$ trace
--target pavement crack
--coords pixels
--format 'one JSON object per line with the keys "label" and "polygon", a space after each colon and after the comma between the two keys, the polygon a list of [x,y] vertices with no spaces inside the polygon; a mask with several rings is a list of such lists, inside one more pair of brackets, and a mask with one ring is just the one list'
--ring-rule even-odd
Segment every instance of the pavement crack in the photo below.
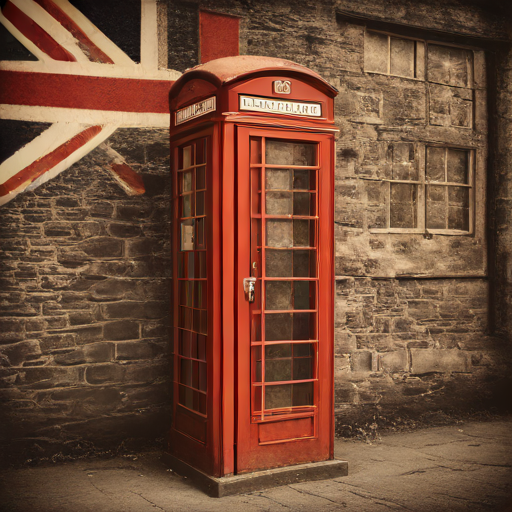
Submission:
{"label": "pavement crack", "polygon": [[374,496],[370,494],[366,494],[355,492],[357,491],[348,490],[350,493],[363,498],[368,499],[375,503],[386,507],[392,509],[396,510],[396,506],[404,510],[412,511],[412,510],[396,502],[388,500],[384,498]]}
{"label": "pavement crack", "polygon": [[112,500],[113,499],[111,495],[100,488],[96,485],[94,483],[90,478],[89,480],[90,484],[98,491],[107,497]]}
{"label": "pavement crack", "polygon": [[265,498],[283,507],[290,509],[292,509],[293,508],[280,502],[263,494],[259,493],[250,493],[252,494],[259,497]]}
{"label": "pavement crack", "polygon": [[342,502],[337,501],[318,494],[313,493],[309,491],[299,489],[295,488],[290,485],[288,485],[289,488],[297,492],[321,498],[325,500],[329,501],[338,505],[342,505],[346,508],[346,504]]}
{"label": "pavement crack", "polygon": [[155,508],[157,508],[163,511],[164,512],[166,512],[166,510],[145,497],[140,493],[134,491],[130,491],[131,493],[136,495],[140,497],[150,504]]}

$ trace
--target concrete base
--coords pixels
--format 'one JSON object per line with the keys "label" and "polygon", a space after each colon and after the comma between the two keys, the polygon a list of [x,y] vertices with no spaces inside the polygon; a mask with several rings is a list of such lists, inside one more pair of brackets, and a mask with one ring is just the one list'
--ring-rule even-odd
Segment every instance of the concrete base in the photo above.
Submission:
{"label": "concrete base", "polygon": [[220,478],[209,476],[168,453],[164,453],[163,460],[170,468],[178,474],[190,478],[191,482],[211,497],[221,497],[246,493],[300,482],[330,479],[348,475],[348,462],[339,460],[331,460],[297,465]]}

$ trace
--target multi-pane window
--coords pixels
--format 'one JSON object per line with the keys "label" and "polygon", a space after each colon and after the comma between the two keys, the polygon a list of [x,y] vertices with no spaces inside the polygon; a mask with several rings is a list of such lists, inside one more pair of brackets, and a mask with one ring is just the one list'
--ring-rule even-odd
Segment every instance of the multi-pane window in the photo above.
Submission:
{"label": "multi-pane window", "polygon": [[367,181],[368,213],[368,226],[371,230],[434,232],[449,234],[473,233],[475,171],[476,149],[482,144],[473,134],[475,130],[475,114],[485,118],[481,105],[483,100],[476,101],[476,91],[485,88],[481,52],[461,47],[406,38],[366,29],[364,43],[364,70],[368,73],[381,74],[415,80],[415,91],[424,90],[426,114],[417,118],[424,120],[427,131],[417,135],[417,142],[394,142],[370,141],[362,145],[360,174],[372,181]]}
{"label": "multi-pane window", "polygon": [[206,219],[206,139],[202,138],[178,148],[178,208],[179,244],[177,256],[178,260],[178,317],[177,321],[178,333],[178,373],[179,393],[178,400],[181,405],[202,415],[206,415],[207,368],[206,360],[208,319],[207,314],[207,284],[205,227]]}
{"label": "multi-pane window", "polygon": [[364,58],[364,71],[404,77],[422,79],[424,78],[424,51],[425,45],[423,41],[394,37],[390,35],[372,31],[366,31],[365,37]]}
{"label": "multi-pane window", "polygon": [[281,415],[308,410],[314,406],[314,390],[317,377],[316,363],[318,350],[318,274],[317,270],[318,222],[318,166],[317,144],[253,137],[251,143],[251,257],[253,261],[253,273],[257,280],[255,301],[251,305],[252,418],[255,422]]}
{"label": "multi-pane window", "polygon": [[387,147],[384,177],[367,183],[369,206],[374,215],[369,217],[369,228],[373,230],[414,231],[425,232],[468,233],[472,231],[474,178],[473,176],[474,154],[473,150],[451,146],[405,143],[389,143]]}

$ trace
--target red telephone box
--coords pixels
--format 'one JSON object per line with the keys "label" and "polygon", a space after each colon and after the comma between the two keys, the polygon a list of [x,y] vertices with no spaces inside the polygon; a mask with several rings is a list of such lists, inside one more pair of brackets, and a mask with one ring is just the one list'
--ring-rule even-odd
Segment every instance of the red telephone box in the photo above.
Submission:
{"label": "red telephone box", "polygon": [[334,148],[333,100],[337,92],[315,72],[289,61],[274,58],[241,56],[215,60],[187,71],[171,88],[171,164],[173,187],[172,247],[173,251],[173,337],[174,404],[168,451],[171,462],[218,478],[273,468],[333,459],[334,418],[333,413],[334,246],[333,233]]}

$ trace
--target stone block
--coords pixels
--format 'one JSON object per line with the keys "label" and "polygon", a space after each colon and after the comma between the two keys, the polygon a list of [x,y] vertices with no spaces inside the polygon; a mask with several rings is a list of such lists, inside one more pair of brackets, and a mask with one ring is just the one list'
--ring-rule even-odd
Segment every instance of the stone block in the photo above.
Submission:
{"label": "stone block", "polygon": [[54,238],[59,237],[70,237],[75,235],[74,229],[70,223],[64,222],[46,222],[43,227],[45,236]]}
{"label": "stone block", "polygon": [[119,300],[125,298],[135,298],[140,297],[141,290],[137,281],[128,279],[107,279],[94,285],[90,290],[90,297],[94,300]]}
{"label": "stone block", "polygon": [[114,344],[110,343],[98,342],[100,343],[94,343],[77,348],[71,352],[63,354],[55,354],[54,359],[55,363],[61,365],[73,365],[89,363],[98,363],[111,361],[114,357]]}
{"label": "stone block", "polygon": [[148,205],[119,205],[117,207],[115,217],[122,220],[129,221],[136,221],[148,219],[151,209]]}
{"label": "stone block", "polygon": [[16,384],[20,386],[26,386],[35,389],[49,389],[59,387],[75,386],[83,382],[84,370],[82,367],[53,367],[45,366],[43,367],[28,367],[19,372],[16,378]]}
{"label": "stone block", "polygon": [[104,258],[111,258],[123,256],[123,251],[124,243],[120,240],[108,237],[99,237],[87,240],[77,245],[77,249],[85,252],[88,256]]}
{"label": "stone block", "polygon": [[[46,327],[46,322],[41,318],[30,318],[25,321],[25,328],[27,332],[34,332],[43,331]],[[0,330],[1,332],[1,328],[0,326]]]}
{"label": "stone block", "polygon": [[168,337],[170,329],[166,321],[151,321],[149,322],[144,322],[141,327],[142,327],[142,332],[141,334],[142,338],[149,338]]}
{"label": "stone block", "polygon": [[85,371],[85,379],[87,383],[97,385],[112,382],[122,382],[124,379],[125,371],[125,367],[118,364],[110,363],[106,363],[87,367]]}
{"label": "stone block", "polygon": [[0,343],[10,343],[23,340],[26,336],[25,335],[25,319],[21,318],[0,318]]}
{"label": "stone block", "polygon": [[39,337],[40,345],[43,354],[47,354],[54,350],[64,349],[75,346],[76,342],[76,334],[70,333],[60,333],[54,334]]}
{"label": "stone block", "polygon": [[366,351],[355,351],[351,353],[351,367],[352,371],[357,372],[368,372],[372,371],[372,352]]}
{"label": "stone block", "polygon": [[163,346],[158,344],[142,340],[134,342],[127,342],[117,343],[116,348],[116,360],[129,360],[152,359],[163,352],[164,350]]}
{"label": "stone block", "polygon": [[66,331],[76,334],[76,344],[84,344],[95,341],[99,341],[103,339],[103,326],[99,325],[91,325],[93,326],[84,327],[82,328],[78,327],[72,330]]}
{"label": "stone block", "polygon": [[135,321],[129,320],[121,320],[117,321],[111,322],[104,325],[104,339],[107,340],[114,341],[138,339],[140,338],[140,330],[139,323]]}
{"label": "stone block", "polygon": [[158,244],[156,240],[151,238],[144,238],[142,239],[131,240],[126,242],[126,255],[129,257],[134,257],[145,256],[153,254]]}
{"label": "stone block", "polygon": [[75,312],[69,313],[69,323],[71,326],[78,325],[85,325],[93,323],[95,319],[93,313],[89,311],[79,311]]}
{"label": "stone block", "polygon": [[10,366],[20,366],[24,361],[36,359],[42,354],[38,340],[26,340],[13,344],[0,346],[0,353],[7,357],[10,364]]}
{"label": "stone block", "polygon": [[89,210],[89,215],[92,217],[107,218],[111,218],[114,212],[114,208],[113,204],[106,201],[96,201],[91,204]]}
{"label": "stone block", "polygon": [[406,350],[396,350],[398,351],[387,352],[378,354],[378,369],[381,370],[387,371],[392,373],[397,372],[404,372],[408,371],[409,364],[408,359],[408,355]]}
{"label": "stone block", "polygon": [[161,301],[150,301],[144,302],[125,301],[101,305],[102,314],[106,319],[125,318],[156,319],[164,317],[168,314],[168,303]]}
{"label": "stone block", "polygon": [[56,316],[48,316],[44,317],[45,322],[48,329],[57,329],[64,328],[68,327],[69,324],[67,315],[63,314],[64,315]]}
{"label": "stone block", "polygon": [[411,360],[411,372],[414,374],[421,374],[433,372],[468,372],[470,369],[470,357],[468,352],[463,351],[456,349],[422,349],[410,348]]}
{"label": "stone block", "polygon": [[111,235],[115,237],[126,238],[130,238],[137,237],[141,235],[141,230],[140,226],[132,224],[126,223],[118,223],[114,222],[108,225],[108,230]]}
{"label": "stone block", "polygon": [[334,347],[335,355],[341,355],[350,353],[357,348],[356,336],[348,332],[343,328],[335,328]]}

